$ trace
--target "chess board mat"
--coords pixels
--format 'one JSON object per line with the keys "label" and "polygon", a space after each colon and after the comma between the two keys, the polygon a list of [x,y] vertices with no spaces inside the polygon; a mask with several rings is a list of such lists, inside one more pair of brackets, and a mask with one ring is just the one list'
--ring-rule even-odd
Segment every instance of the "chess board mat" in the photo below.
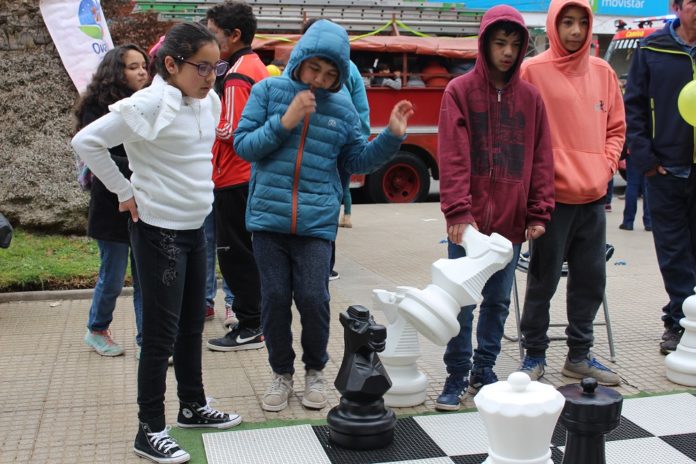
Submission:
{"label": "chess board mat", "polygon": [[[479,414],[475,411],[399,418],[394,431],[394,441],[384,449],[365,451],[346,450],[329,443],[329,428],[325,425],[298,425],[273,428],[202,434],[208,464],[238,463],[253,464],[386,464],[390,463],[411,464],[478,464],[486,460],[488,446],[487,435]],[[688,393],[666,395],[623,400],[621,425],[606,436],[606,464],[635,464],[639,463],[664,464],[696,463],[696,395]],[[557,425],[551,441],[552,460],[556,464],[562,463],[566,434],[563,426]]]}

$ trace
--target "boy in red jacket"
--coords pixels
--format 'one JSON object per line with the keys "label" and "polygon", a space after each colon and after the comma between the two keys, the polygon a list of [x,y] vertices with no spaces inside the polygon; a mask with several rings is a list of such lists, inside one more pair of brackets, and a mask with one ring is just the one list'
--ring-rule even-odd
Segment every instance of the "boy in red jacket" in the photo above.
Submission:
{"label": "boy in red jacket", "polygon": [[459,315],[460,333],[448,343],[444,358],[448,374],[442,393],[436,401],[436,408],[442,410],[456,410],[466,389],[473,395],[484,385],[498,381],[493,369],[500,350],[505,321],[508,314],[512,281],[522,242],[542,236],[554,206],[553,163],[548,122],[540,94],[533,86],[521,80],[519,74],[528,41],[528,33],[521,15],[513,8],[505,5],[492,8],[484,15],[479,36],[479,54],[474,70],[451,81],[446,88],[441,107],[439,123],[439,148],[441,208],[446,218],[448,237],[448,255],[450,259],[463,257],[466,251],[460,245],[465,228],[473,227],[487,235],[496,232],[513,242],[513,258],[505,268],[492,276],[484,287],[477,326],[477,347],[472,357],[472,325],[474,305],[463,307]]}

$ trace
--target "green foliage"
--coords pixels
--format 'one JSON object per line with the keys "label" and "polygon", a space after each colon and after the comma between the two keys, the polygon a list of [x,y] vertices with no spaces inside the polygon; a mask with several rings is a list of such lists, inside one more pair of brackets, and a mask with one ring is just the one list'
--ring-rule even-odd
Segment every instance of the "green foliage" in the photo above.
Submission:
{"label": "green foliage", "polygon": [[10,248],[0,250],[0,292],[17,291],[89,288],[94,286],[99,267],[99,255],[96,241],[85,237],[37,234],[15,229]]}

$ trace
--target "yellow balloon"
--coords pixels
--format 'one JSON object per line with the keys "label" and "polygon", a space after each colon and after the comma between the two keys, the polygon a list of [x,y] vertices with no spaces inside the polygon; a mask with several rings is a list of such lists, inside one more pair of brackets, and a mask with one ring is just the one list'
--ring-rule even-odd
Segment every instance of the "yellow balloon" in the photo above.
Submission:
{"label": "yellow balloon", "polygon": [[678,106],[679,112],[684,120],[689,124],[696,127],[696,81],[691,81],[683,87],[678,98]]}
{"label": "yellow balloon", "polygon": [[270,76],[280,76],[282,73],[280,69],[275,65],[271,64],[270,64],[266,66]]}

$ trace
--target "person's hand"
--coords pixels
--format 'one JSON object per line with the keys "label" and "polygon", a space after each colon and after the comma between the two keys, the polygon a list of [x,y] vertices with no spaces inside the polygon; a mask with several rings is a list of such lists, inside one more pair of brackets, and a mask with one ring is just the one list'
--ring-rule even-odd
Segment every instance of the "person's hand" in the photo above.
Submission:
{"label": "person's hand", "polygon": [[393,108],[390,117],[388,128],[392,134],[398,137],[402,137],[405,133],[407,126],[408,120],[414,113],[415,108],[411,102],[407,100],[400,100]]}
{"label": "person's hand", "polygon": [[646,177],[650,177],[656,175],[656,174],[665,175],[667,174],[667,171],[661,165],[657,165],[657,166],[645,172],[644,174]]}
{"label": "person's hand", "polygon": [[312,90],[306,90],[298,93],[293,99],[285,113],[281,118],[281,123],[286,130],[291,130],[297,126],[306,116],[316,111],[316,100]]}
{"label": "person's hand", "polygon": [[462,243],[463,237],[464,232],[468,226],[471,226],[478,230],[477,224],[475,222],[470,224],[464,223],[460,224],[456,224],[449,226],[447,232],[449,241],[453,243],[458,245]]}
{"label": "person's hand", "polygon": [[130,215],[133,222],[137,222],[139,218],[137,205],[133,196],[127,200],[119,203],[119,212],[129,212]]}
{"label": "person's hand", "polygon": [[537,239],[545,233],[545,227],[541,225],[533,225],[528,227],[527,226],[526,235],[526,239],[529,240]]}

